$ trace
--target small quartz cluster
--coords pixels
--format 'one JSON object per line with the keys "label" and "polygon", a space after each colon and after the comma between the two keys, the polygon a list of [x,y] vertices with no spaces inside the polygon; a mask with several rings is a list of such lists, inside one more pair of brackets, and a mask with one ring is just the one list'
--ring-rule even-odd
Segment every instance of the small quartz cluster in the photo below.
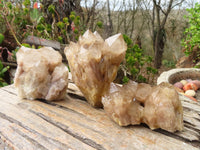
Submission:
{"label": "small quartz cluster", "polygon": [[89,30],[84,33],[84,35],[80,37],[78,42],[76,43],[71,42],[69,46],[65,48],[65,54],[67,58],[70,68],[72,74],[72,78],[75,83],[84,95],[87,100],[92,106],[97,107],[102,107],[101,98],[103,94],[107,91],[111,83],[115,78],[120,64],[123,60],[125,56],[125,52],[127,48],[127,46],[121,34],[117,34],[109,38],[104,41],[100,35],[96,32],[93,33]]}
{"label": "small quartz cluster", "polygon": [[121,126],[134,125],[142,123],[146,123],[151,129],[161,128],[170,132],[174,132],[177,130],[181,131],[183,128],[183,111],[181,103],[179,99],[178,93],[176,91],[173,86],[168,83],[161,83],[160,85],[153,87],[147,84],[143,83],[137,83],[133,81],[129,81],[129,83],[124,85],[121,87],[111,82],[110,89],[102,98],[102,102],[104,106],[104,109],[109,116],[117,123]]}
{"label": "small quartz cluster", "polygon": [[18,96],[22,98],[33,99],[45,99],[50,101],[53,100],[57,100],[64,99],[65,97],[66,91],[68,84],[68,69],[62,62],[62,57],[59,52],[56,51],[52,48],[48,47],[44,47],[39,49],[35,49],[23,47],[22,46],[16,54],[18,67],[15,75],[14,84],[17,89],[18,93]]}

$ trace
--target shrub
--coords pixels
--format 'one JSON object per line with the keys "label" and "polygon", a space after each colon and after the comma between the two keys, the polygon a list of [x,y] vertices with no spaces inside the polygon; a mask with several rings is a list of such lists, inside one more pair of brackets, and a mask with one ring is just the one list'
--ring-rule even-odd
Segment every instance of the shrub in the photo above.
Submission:
{"label": "shrub", "polygon": [[0,45],[2,43],[4,39],[4,35],[0,33]]}
{"label": "shrub", "polygon": [[173,61],[169,61],[165,59],[162,61],[162,63],[163,65],[168,68],[175,68],[176,66],[175,62]]}
{"label": "shrub", "polygon": [[2,87],[8,85],[5,81],[4,78],[4,74],[7,70],[8,72],[9,66],[5,67],[3,65],[1,61],[0,62],[0,87]]}
{"label": "shrub", "polygon": [[183,40],[183,44],[186,49],[185,51],[185,55],[190,55],[193,49],[196,45],[200,47],[200,4],[198,3],[196,3],[194,8],[188,9],[187,10],[189,13],[189,15],[185,17],[189,20],[189,25],[191,25],[187,28],[186,28],[185,32],[186,36],[186,39]]}
{"label": "shrub", "polygon": [[[81,24],[81,19],[75,12],[71,12],[70,16],[69,17],[65,17],[61,20],[59,14],[57,13],[54,5],[49,5],[48,10],[48,11],[51,15],[53,20],[52,24],[47,23],[44,17],[45,15],[42,8],[44,6],[40,5],[41,8],[38,8],[37,2],[34,2],[33,7],[30,0],[22,0],[23,4],[21,5],[17,3],[17,4],[13,2],[6,2],[2,0],[0,0],[0,22],[2,27],[1,28],[0,33],[2,33],[9,29],[19,46],[21,46],[21,41],[29,35],[32,35],[47,39],[54,40],[58,41],[62,43],[69,43],[70,41],[74,41],[84,32],[86,27],[82,25]],[[73,23],[74,28],[72,29],[70,25],[72,25]]]}
{"label": "shrub", "polygon": [[152,66],[152,57],[145,55],[144,56],[144,51],[141,49],[140,49],[138,45],[134,45],[132,40],[126,35],[123,35],[124,39],[127,44],[128,47],[126,52],[125,61],[122,65],[123,67],[124,73],[123,82],[128,82],[128,78],[129,79],[139,82],[145,82],[149,83],[151,79],[152,81],[154,77],[154,76],[157,72],[157,69],[156,69],[150,66]]}

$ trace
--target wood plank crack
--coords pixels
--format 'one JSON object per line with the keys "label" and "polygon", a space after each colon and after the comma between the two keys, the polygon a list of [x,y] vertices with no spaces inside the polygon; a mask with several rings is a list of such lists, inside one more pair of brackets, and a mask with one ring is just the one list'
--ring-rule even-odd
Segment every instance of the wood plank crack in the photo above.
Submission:
{"label": "wood plank crack", "polygon": [[43,150],[49,150],[42,145],[32,138],[31,138],[19,130],[12,127],[13,131],[14,130],[20,135],[26,139],[31,143],[37,147],[38,149]]}
{"label": "wood plank crack", "polygon": [[[1,141],[0,143],[0,148],[1,148],[1,146],[3,146],[4,150],[13,150],[14,148],[11,147],[10,145],[13,145],[13,142],[7,138],[6,138],[6,136],[0,131],[0,141]],[[1,143],[3,141],[3,143]],[[1,144],[3,144],[1,145]]]}
{"label": "wood plank crack", "polygon": [[[56,145],[60,145],[60,147],[66,147],[64,148],[69,149],[71,148],[67,145],[56,140],[49,137],[47,137],[30,128],[24,125],[20,122],[16,120],[15,119],[8,116],[4,114],[3,115],[0,111],[0,116],[1,118],[6,120],[12,123],[16,124],[30,132],[35,134],[39,136],[46,141],[47,141],[53,145],[55,144]],[[46,150],[46,148],[44,149],[43,145],[42,147],[40,147],[41,145],[33,139],[24,134],[18,130],[17,131],[14,127],[13,129],[16,131],[22,136],[26,138],[26,139],[32,143],[32,142],[36,142],[33,144],[36,144],[43,150]],[[1,132],[0,135],[2,135]],[[8,140],[7,138],[6,140]]]}
{"label": "wood plank crack", "polygon": [[72,112],[73,113],[77,114],[82,117],[87,119],[88,121],[95,122],[95,121],[90,118],[87,117],[81,113],[75,110],[69,108],[65,106],[60,105],[53,102],[48,101],[44,100],[40,101],[42,102],[52,106],[55,106],[63,110]]}
{"label": "wood plank crack", "polygon": [[182,132],[172,133],[171,133],[161,129],[156,129],[155,131],[163,134],[167,136],[169,136],[173,138],[184,142],[193,146],[197,148],[200,148],[200,144],[199,141],[195,140],[191,141],[189,139],[185,138],[180,134]]}
{"label": "wood plank crack", "polygon": [[17,94],[15,93],[2,88],[1,90],[2,90],[9,93],[10,94],[17,96]]}
{"label": "wood plank crack", "polygon": [[100,144],[98,144],[94,141],[88,138],[80,136],[80,135],[76,133],[71,131],[70,129],[69,131],[69,127],[58,122],[56,122],[50,118],[42,114],[31,110],[31,112],[40,117],[46,121],[59,128],[70,135],[82,142],[98,150],[105,150],[104,146],[103,148]]}

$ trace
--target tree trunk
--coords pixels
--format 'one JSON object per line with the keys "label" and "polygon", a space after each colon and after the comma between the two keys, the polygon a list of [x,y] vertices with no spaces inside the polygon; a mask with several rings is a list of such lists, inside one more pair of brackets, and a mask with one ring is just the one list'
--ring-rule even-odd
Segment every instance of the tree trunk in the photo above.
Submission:
{"label": "tree trunk", "polygon": [[[152,25],[154,25],[153,30],[153,35],[156,35],[154,36],[153,37],[154,58],[154,66],[158,69],[160,68],[162,64],[162,60],[164,49],[166,36],[165,35],[165,25],[169,14],[172,8],[172,6],[173,0],[170,0],[169,4],[168,2],[168,6],[166,12],[162,9],[161,4],[161,0],[158,1],[154,0],[153,1],[154,5],[153,12],[153,17],[156,17],[157,21],[156,22],[156,28],[155,25],[154,19]],[[160,13],[161,11],[164,15],[163,19],[161,21],[161,17]],[[155,9],[155,13],[154,11]],[[155,26],[155,30],[154,28]]]}
{"label": "tree trunk", "polygon": [[96,14],[95,14],[96,0],[93,0],[93,4],[91,12],[92,12],[91,21],[90,26],[90,28],[93,32],[94,27],[94,23],[95,19],[94,18]]}
{"label": "tree trunk", "polygon": [[107,0],[108,13],[108,17],[107,30],[107,35],[108,37],[112,35],[113,31],[113,26],[111,16],[110,6],[110,2],[111,1]]}
{"label": "tree trunk", "polygon": [[155,42],[154,48],[155,46],[155,50],[154,65],[156,69],[157,67],[157,69],[161,67],[162,63],[162,59],[164,50],[165,40],[165,33],[164,29],[160,28],[162,29],[158,29],[157,32]]}

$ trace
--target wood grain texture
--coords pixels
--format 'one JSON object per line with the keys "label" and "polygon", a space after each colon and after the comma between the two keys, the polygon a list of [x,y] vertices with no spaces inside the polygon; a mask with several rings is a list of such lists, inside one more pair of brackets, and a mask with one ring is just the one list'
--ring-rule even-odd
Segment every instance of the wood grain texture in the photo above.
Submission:
{"label": "wood grain texture", "polygon": [[27,43],[31,45],[40,46],[44,46],[51,47],[57,50],[60,50],[61,46],[59,42],[50,40],[48,40],[34,36],[29,36],[22,42]]}
{"label": "wood grain texture", "polygon": [[16,91],[13,86],[8,86],[0,89],[0,136],[4,143],[15,149],[24,150],[35,150],[42,149],[40,150],[53,149],[63,150],[72,149],[82,150],[97,149],[102,150],[107,149],[109,150],[114,149],[118,150],[119,149],[150,150],[148,149],[159,150],[165,149],[174,150],[180,149],[187,150],[196,150],[200,148],[200,105],[183,98],[182,102],[184,109],[184,131],[182,132],[170,133],[160,129],[152,131],[145,125],[130,126],[126,127],[121,127],[116,124],[109,118],[108,118],[103,109],[97,109],[93,108],[85,101],[83,96],[76,86],[72,83],[69,83],[68,95],[64,101],[52,102],[34,100],[34,101],[21,99],[17,97]]}

